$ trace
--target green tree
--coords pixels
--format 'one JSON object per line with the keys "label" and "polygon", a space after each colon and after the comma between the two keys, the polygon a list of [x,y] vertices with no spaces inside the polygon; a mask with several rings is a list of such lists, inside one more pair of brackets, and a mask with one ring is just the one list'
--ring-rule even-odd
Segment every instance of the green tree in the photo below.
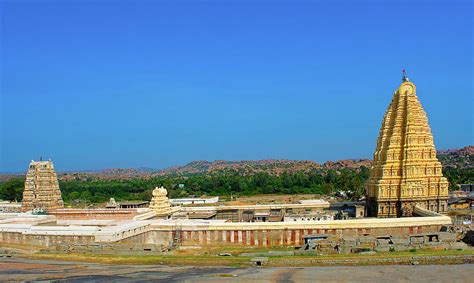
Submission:
{"label": "green tree", "polygon": [[21,201],[24,188],[24,183],[25,183],[24,179],[16,178],[14,178],[0,184],[0,199],[11,201]]}
{"label": "green tree", "polygon": [[80,193],[76,191],[74,191],[70,193],[69,196],[69,200],[76,200],[80,198]]}

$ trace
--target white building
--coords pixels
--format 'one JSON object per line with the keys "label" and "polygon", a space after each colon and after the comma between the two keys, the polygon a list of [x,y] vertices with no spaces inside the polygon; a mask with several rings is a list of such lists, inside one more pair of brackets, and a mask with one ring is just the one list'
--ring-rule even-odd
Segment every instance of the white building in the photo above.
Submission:
{"label": "white building", "polygon": [[219,197],[217,196],[218,197],[202,198],[184,198],[174,199],[170,199],[171,204],[174,205],[180,205],[199,204],[213,204],[218,202],[219,201]]}
{"label": "white building", "polygon": [[21,210],[21,203],[12,202],[4,201],[0,201],[0,212],[14,213],[22,211]]}

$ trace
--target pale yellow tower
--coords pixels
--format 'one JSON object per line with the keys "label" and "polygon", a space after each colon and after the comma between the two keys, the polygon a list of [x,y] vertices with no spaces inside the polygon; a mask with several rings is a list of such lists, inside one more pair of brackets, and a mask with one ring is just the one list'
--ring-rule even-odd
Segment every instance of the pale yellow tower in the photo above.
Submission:
{"label": "pale yellow tower", "polygon": [[448,181],[442,174],[442,167],[436,156],[436,151],[427,117],[416,94],[416,87],[404,74],[403,81],[396,91],[383,119],[374,155],[374,160],[367,186],[368,215],[375,217],[391,217],[412,216],[415,205],[437,212],[447,213],[448,187]]}
{"label": "pale yellow tower", "polygon": [[152,199],[149,206],[149,209],[154,212],[159,216],[167,216],[171,214],[172,212],[171,205],[170,207],[170,202],[167,196],[167,191],[164,187],[160,187],[160,188],[157,187],[153,190],[152,195]]}

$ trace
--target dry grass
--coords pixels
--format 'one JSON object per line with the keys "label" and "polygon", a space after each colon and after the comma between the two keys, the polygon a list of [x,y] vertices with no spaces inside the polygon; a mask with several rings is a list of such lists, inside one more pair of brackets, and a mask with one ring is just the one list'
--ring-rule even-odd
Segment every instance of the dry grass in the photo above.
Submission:
{"label": "dry grass", "polygon": [[228,257],[193,255],[178,256],[170,255],[115,255],[81,254],[34,254],[27,257],[31,259],[50,260],[82,262],[109,264],[120,264],[143,265],[156,265],[185,266],[236,266],[245,265],[249,260],[248,258],[238,257]]}
{"label": "dry grass", "polygon": [[[250,257],[232,256],[218,256],[215,254],[200,254],[179,253],[172,255],[114,255],[106,254],[102,255],[96,254],[33,254],[26,257],[33,259],[86,262],[109,264],[155,265],[186,266],[248,266],[250,263]],[[448,264],[448,256],[460,256],[467,255],[474,256],[474,250],[445,250],[441,251],[429,250],[420,250],[415,252],[389,252],[370,254],[359,254],[315,255],[281,256],[273,256],[269,257],[269,265],[273,266],[298,265],[304,266],[311,265],[318,265],[317,260],[347,260],[355,262],[353,263],[361,262],[361,264],[370,264],[370,260],[373,260],[373,264],[379,264],[376,259],[391,258],[410,259],[415,256],[420,257],[441,256],[445,256]],[[244,251],[227,249],[228,253],[237,254]]]}
{"label": "dry grass", "polygon": [[275,251],[294,251],[294,247],[272,247],[271,249],[263,247],[253,246],[232,246],[222,244],[224,245],[214,245],[200,246],[195,249],[178,249],[173,251],[173,255],[197,255],[195,254],[204,255],[215,255],[221,253],[229,253],[233,255],[238,255],[242,253],[249,253],[266,252],[270,250]]}
{"label": "dry grass", "polygon": [[44,249],[44,247],[40,245],[25,244],[7,243],[2,242],[0,248],[4,248],[17,253],[27,254],[30,253],[34,253],[43,249]]}

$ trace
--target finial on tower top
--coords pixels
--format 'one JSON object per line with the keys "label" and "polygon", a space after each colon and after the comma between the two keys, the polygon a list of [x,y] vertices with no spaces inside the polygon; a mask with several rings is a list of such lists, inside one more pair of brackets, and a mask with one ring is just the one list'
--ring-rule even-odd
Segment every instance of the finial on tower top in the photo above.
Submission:
{"label": "finial on tower top", "polygon": [[402,78],[402,82],[408,82],[409,80],[408,76],[407,78],[407,73],[405,69],[403,69],[402,72],[403,76]]}

